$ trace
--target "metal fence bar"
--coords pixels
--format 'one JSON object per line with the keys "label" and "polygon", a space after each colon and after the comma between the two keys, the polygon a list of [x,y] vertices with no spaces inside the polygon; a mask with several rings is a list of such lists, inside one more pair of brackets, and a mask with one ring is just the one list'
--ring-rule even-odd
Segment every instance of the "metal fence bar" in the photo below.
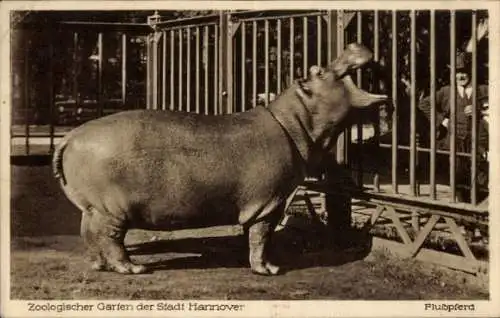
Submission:
{"label": "metal fence bar", "polygon": [[[344,21],[345,14],[344,10],[338,10],[336,22],[337,28],[337,40],[336,53],[335,57],[339,57],[342,53],[345,47],[345,37],[346,33],[345,28],[346,27]],[[351,133],[351,129],[345,129],[343,136],[343,141],[338,141],[338,146],[342,146],[342,157],[338,155],[337,159],[342,159],[342,162],[348,165],[350,164],[350,159],[349,152],[351,144],[351,139],[352,135]],[[330,63],[333,59],[334,54],[332,50],[332,57],[329,62]],[[333,22],[330,29],[334,27]],[[334,15],[333,11],[331,14]],[[332,20],[329,21],[334,22]]]}
{"label": "metal fence bar", "polygon": [[[374,61],[378,63],[380,56],[379,42],[380,42],[379,32],[380,34],[379,25],[379,11],[375,9],[374,14],[374,26],[373,30],[374,42]],[[378,91],[379,87],[377,87]]]}
{"label": "metal fence bar", "polygon": [[223,112],[222,108],[218,101],[219,99],[218,89],[219,77],[218,69],[220,61],[219,58],[219,29],[218,25],[214,25],[214,38],[215,36],[214,43],[214,89],[214,106],[216,110],[216,114],[222,114]]}
{"label": "metal fence bar", "polygon": [[203,113],[208,114],[209,103],[208,96],[208,92],[209,84],[208,86],[209,76],[209,31],[208,26],[204,25],[204,40],[203,49],[204,71],[204,99],[205,109]]}
{"label": "metal fence bar", "polygon": [[340,14],[338,15],[333,11],[328,11],[327,16],[327,31],[326,35],[327,39],[327,60],[326,65],[329,65],[333,59],[333,58],[337,53],[337,44],[339,36],[339,29],[343,29],[343,24],[338,23]]}
{"label": "metal fence bar", "polygon": [[174,71],[175,67],[174,61],[175,59],[175,33],[172,29],[170,32],[170,110],[174,110],[175,106],[175,91],[174,87],[175,87],[174,81],[175,77]]}
{"label": "metal fence bar", "polygon": [[30,49],[30,41],[27,41],[24,48],[24,91],[23,93],[24,97],[25,119],[25,142],[26,154],[29,155],[30,153],[30,120],[31,100],[29,91],[30,83],[30,74],[29,70],[30,70],[28,61],[30,61],[30,55],[29,57]]}
{"label": "metal fence bar", "polygon": [[187,54],[186,64],[187,62],[186,69],[186,111],[189,112],[191,111],[191,29],[189,26],[186,30],[187,34],[186,33],[187,39],[187,49],[186,56]]}
{"label": "metal fence bar", "polygon": [[290,57],[289,55],[290,62],[290,80],[288,84],[289,85],[293,84],[294,76],[294,62],[295,48],[294,46],[295,40],[294,30],[295,26],[294,19],[295,18],[291,17],[289,18],[290,24]]}
{"label": "metal fence bar", "polygon": [[[363,40],[362,35],[363,35],[362,31],[363,25],[362,11],[358,11],[357,14],[356,36],[358,44],[359,43],[362,44]],[[356,74],[357,72],[357,84],[360,88],[362,85],[362,74],[361,69],[358,68]]]}
{"label": "metal fence bar", "polygon": [[235,40],[232,32],[228,30],[233,30],[234,26],[231,21],[232,17],[231,13],[227,13],[227,26],[228,32],[224,33],[226,34],[225,38],[228,55],[227,56],[227,60],[225,77],[227,77],[226,87],[227,91],[227,104],[226,108],[228,113],[234,111],[234,106],[235,102],[234,97],[235,97],[234,92],[234,77],[233,70],[235,69],[234,60],[234,52]]}
{"label": "metal fence bar", "polygon": [[430,118],[431,116],[430,132],[431,136],[430,153],[430,195],[431,199],[436,200],[436,79],[436,22],[435,11],[431,9],[430,16],[430,93],[431,111]]}
{"label": "metal fence bar", "polygon": [[156,110],[159,109],[159,99],[158,101],[159,89],[158,90],[159,83],[158,68],[160,64],[159,63],[159,40],[158,33],[153,34],[153,48],[152,46],[153,54],[153,61],[151,69],[152,74],[153,78],[152,85],[152,104],[153,102],[152,108]]}
{"label": "metal fence bar", "polygon": [[[325,64],[328,67],[335,57],[337,56],[340,49],[341,42],[343,41],[340,30],[342,30],[342,36],[344,31],[344,27],[341,10],[337,11],[329,10],[326,15],[326,24],[327,28],[326,33],[326,37],[327,53],[326,58],[327,60]],[[346,139],[346,129],[337,139],[335,147],[335,158],[336,162],[340,164],[344,164],[346,159],[345,155],[347,146]],[[329,178],[328,173],[326,178]]]}
{"label": "metal fence bar", "polygon": [[[357,166],[356,177],[358,186],[361,186],[363,183],[363,162],[361,154],[363,146],[363,121],[362,116],[359,115],[357,125],[357,153],[360,154],[356,160]],[[362,12],[358,10],[357,15],[357,26],[356,30],[357,34],[357,42],[362,44],[363,40],[362,35],[363,35],[362,30],[363,25]],[[357,69],[357,83],[358,87],[362,88],[362,74],[361,69]]]}
{"label": "metal fence bar", "polygon": [[477,11],[472,12],[471,26],[472,34],[471,38],[472,46],[472,60],[471,75],[472,93],[471,97],[472,99],[471,138],[471,173],[470,171],[471,202],[473,205],[477,205],[477,168],[478,162],[477,158],[478,152],[478,116],[477,93],[477,48],[476,44],[477,32]]}
{"label": "metal fence bar", "polygon": [[411,79],[410,94],[410,155],[410,191],[413,196],[417,196],[416,179],[416,146],[417,148],[416,141],[416,62],[416,13],[414,9],[410,13],[410,62],[411,60],[410,69],[410,77]]}
{"label": "metal fence bar", "polygon": [[246,23],[244,20],[241,25],[241,32],[242,36],[241,43],[241,77],[241,110],[244,111],[246,110]]}
{"label": "metal fence bar", "polygon": [[398,73],[398,30],[397,25],[398,21],[397,16],[398,11],[393,11],[391,24],[392,24],[392,86],[392,101],[393,105],[392,124],[391,155],[392,179],[392,189],[394,194],[398,194],[398,123],[397,119],[399,115],[398,96],[398,88],[399,84]]}
{"label": "metal fence bar", "polygon": [[49,98],[49,117],[50,133],[49,131],[50,139],[50,152],[52,153],[54,149],[54,128],[55,123],[54,112],[55,99],[54,92],[54,45],[53,41],[49,41],[49,68],[48,72],[49,72],[48,76]]}
{"label": "metal fence bar", "polygon": [[[373,30],[374,44],[374,62],[378,62],[380,58],[379,41],[380,41],[379,34],[379,11],[375,10],[374,13],[374,25]],[[373,183],[376,190],[378,193],[380,190],[380,180],[378,170],[378,166],[377,164],[373,178]],[[375,131],[375,139],[378,146],[380,137],[380,116],[377,116],[377,122],[374,129]],[[380,83],[379,78],[373,78],[374,83],[373,86],[376,90],[377,94],[380,89]]]}
{"label": "metal fence bar", "polygon": [[317,28],[316,27],[317,35],[317,64],[320,68],[322,65],[322,21],[322,17],[320,16],[318,16],[316,20],[316,24]]}
{"label": "metal fence bar", "polygon": [[122,70],[121,78],[122,82],[122,90],[121,92],[122,104],[124,107],[127,101],[127,41],[128,39],[126,34],[124,33],[121,38],[122,40],[122,64],[121,62]]}
{"label": "metal fence bar", "polygon": [[195,94],[196,98],[195,105],[195,111],[196,113],[200,113],[200,27],[196,27],[196,44],[195,55],[196,67],[195,82],[196,80],[195,87]]}
{"label": "metal fence bar", "polygon": [[303,77],[306,77],[308,73],[308,19],[307,17],[303,17]]}
{"label": "metal fence bar", "polygon": [[282,90],[282,73],[281,75],[282,69],[282,20],[278,18],[277,23],[277,50],[276,54],[277,64],[277,94],[280,94]]}
{"label": "metal fence bar", "polygon": [[161,109],[166,111],[167,107],[167,32],[163,30],[162,35],[162,104]]}
{"label": "metal fence bar", "polygon": [[456,68],[456,11],[450,11],[450,21],[449,25],[450,29],[450,69],[451,67],[450,76],[450,122],[449,126],[450,140],[450,183],[452,199],[452,203],[456,201],[456,131]]}
{"label": "metal fence bar", "polygon": [[183,29],[179,29],[178,32],[178,52],[179,56],[178,61],[179,68],[177,69],[179,70],[178,75],[178,87],[179,85],[178,94],[178,110],[182,112],[183,92],[183,40]]}
{"label": "metal fence bar", "polygon": [[[74,31],[73,36],[73,49],[74,47],[73,56],[74,69],[72,81],[73,79],[73,96],[75,103],[75,107],[78,108],[80,103],[80,100],[78,92],[79,92],[79,79],[78,77],[79,73],[79,69],[80,63],[78,63],[78,51],[79,33]],[[149,96],[149,90],[146,95]]]}
{"label": "metal fence bar", "polygon": [[[98,78],[97,82],[98,88],[98,116],[101,117],[103,116],[104,101],[103,90],[103,57],[104,53],[103,40],[103,33],[99,31],[98,36],[98,43],[97,47],[98,51]],[[154,72],[155,75],[158,72]],[[156,90],[152,91],[156,93]]]}
{"label": "metal fence bar", "polygon": [[266,19],[264,23],[265,34],[264,53],[265,57],[264,55],[265,62],[264,60],[265,68],[265,74],[264,79],[265,83],[265,105],[267,106],[269,103],[269,20]]}
{"label": "metal fence bar", "polygon": [[253,20],[252,25],[252,107],[256,107],[257,103],[257,22]]}
{"label": "metal fence bar", "polygon": [[219,106],[224,114],[230,114],[236,110],[232,109],[233,105],[227,98],[227,94],[228,86],[232,86],[232,83],[228,83],[228,73],[229,73],[227,60],[229,55],[233,55],[231,50],[231,54],[229,54],[228,47],[228,40],[230,31],[229,29],[231,26],[230,19],[230,15],[225,11],[220,11],[219,16],[219,52],[220,62],[218,66],[219,78],[219,83],[218,92],[220,100],[220,104]]}
{"label": "metal fence bar", "polygon": [[153,36],[149,35],[146,38],[146,48],[148,59],[147,57],[146,66],[147,71],[146,78],[146,107],[147,109],[151,109],[151,97],[152,91],[151,84],[152,86],[151,71],[151,64],[152,62],[150,57],[152,56],[151,49],[151,41],[152,37]]}

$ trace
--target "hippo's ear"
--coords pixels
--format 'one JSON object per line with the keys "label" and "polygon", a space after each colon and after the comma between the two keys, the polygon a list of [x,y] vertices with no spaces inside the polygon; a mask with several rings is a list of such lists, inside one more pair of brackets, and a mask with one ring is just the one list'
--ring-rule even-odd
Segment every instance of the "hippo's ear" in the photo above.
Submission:
{"label": "hippo's ear", "polygon": [[349,96],[350,105],[354,107],[366,107],[378,103],[386,101],[388,99],[387,95],[371,94],[357,87],[349,75],[347,75],[341,79],[347,92]]}
{"label": "hippo's ear", "polygon": [[350,43],[338,58],[329,65],[329,69],[334,72],[337,78],[341,78],[346,75],[350,71],[359,68],[367,63],[372,59],[373,55],[371,51],[361,44],[357,43]]}

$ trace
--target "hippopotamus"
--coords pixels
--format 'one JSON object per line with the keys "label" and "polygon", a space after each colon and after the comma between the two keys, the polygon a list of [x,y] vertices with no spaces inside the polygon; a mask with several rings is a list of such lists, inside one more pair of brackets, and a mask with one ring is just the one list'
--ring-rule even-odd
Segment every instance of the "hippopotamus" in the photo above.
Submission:
{"label": "hippopotamus", "polygon": [[349,73],[371,60],[373,54],[363,45],[354,43],[347,46],[344,52],[326,68],[311,66],[308,77],[294,82],[266,107],[257,107],[244,112],[220,115],[209,115],[163,110],[138,110],[124,111],[87,122],[71,131],[58,143],[53,155],[53,170],[66,196],[82,213],[81,232],[93,269],[114,271],[125,274],[138,274],[148,270],[146,265],[132,263],[124,246],[124,239],[128,229],[167,230],[208,227],[218,225],[240,224],[248,235],[249,263],[252,272],[261,275],[277,275],[281,270],[270,262],[266,251],[275,228],[283,214],[288,196],[302,183],[310,165],[317,161],[323,152],[333,145],[351,107],[366,107],[385,100],[387,96],[371,94],[356,87]]}

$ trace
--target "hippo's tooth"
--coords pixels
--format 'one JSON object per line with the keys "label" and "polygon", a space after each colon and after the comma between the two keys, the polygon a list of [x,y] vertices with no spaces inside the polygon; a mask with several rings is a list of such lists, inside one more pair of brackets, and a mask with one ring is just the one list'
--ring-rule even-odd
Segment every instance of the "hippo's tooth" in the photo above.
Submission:
{"label": "hippo's tooth", "polygon": [[388,99],[387,95],[372,94],[365,91],[357,87],[350,76],[346,76],[341,79],[342,80],[349,95],[350,105],[354,107],[364,107],[369,106],[375,103],[384,101]]}

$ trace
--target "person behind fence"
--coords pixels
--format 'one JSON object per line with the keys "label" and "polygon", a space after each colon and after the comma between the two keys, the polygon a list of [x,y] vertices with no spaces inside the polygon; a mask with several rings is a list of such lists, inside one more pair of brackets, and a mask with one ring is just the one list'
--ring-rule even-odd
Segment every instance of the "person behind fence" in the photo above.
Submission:
{"label": "person behind fence", "polygon": [[[472,111],[473,113],[471,70],[472,63],[471,54],[466,52],[458,52],[456,60],[456,147],[457,153],[471,153]],[[488,85],[477,85],[476,97],[479,122],[478,129],[478,161],[479,165],[477,183],[482,190],[480,195],[484,195],[488,185],[487,159],[488,145],[487,113],[488,109]],[[436,92],[436,131],[437,149],[450,150],[450,107],[451,87],[448,85],[443,87]],[[456,191],[457,195],[456,200],[460,202],[470,202],[470,184],[471,162],[469,157],[458,155],[456,157]],[[431,101],[429,96],[422,99],[419,104],[419,107],[430,120],[431,107]]]}

